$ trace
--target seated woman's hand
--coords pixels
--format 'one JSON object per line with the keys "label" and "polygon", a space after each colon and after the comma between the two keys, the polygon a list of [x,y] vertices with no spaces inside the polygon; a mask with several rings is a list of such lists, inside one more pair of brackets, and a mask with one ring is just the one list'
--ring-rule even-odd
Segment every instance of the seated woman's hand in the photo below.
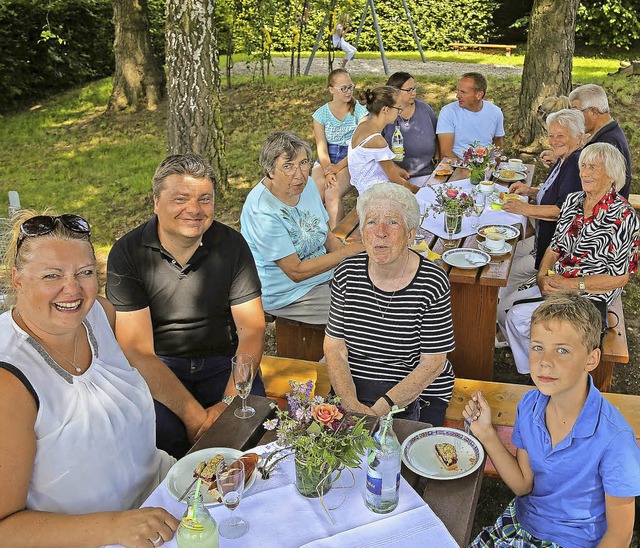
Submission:
{"label": "seated woman's hand", "polygon": [[338,170],[337,165],[332,163],[328,165],[328,166],[324,168],[324,172],[325,176],[329,175],[330,174],[336,175],[340,171]]}
{"label": "seated woman's hand", "polygon": [[330,188],[335,186],[337,182],[337,178],[335,174],[333,173],[329,173],[325,175],[325,188]]}
{"label": "seated woman's hand", "polygon": [[543,165],[547,168],[549,168],[555,164],[558,158],[558,156],[551,150],[543,150],[540,155],[540,159]]}
{"label": "seated woman's hand", "polygon": [[519,199],[515,199],[505,200],[502,209],[507,212],[520,215],[526,215],[527,204],[523,202]]}
{"label": "seated woman's hand", "polygon": [[117,543],[128,548],[149,548],[153,546],[160,546],[165,542],[173,538],[180,521],[161,508],[142,508],[135,510],[115,513],[113,523]]}
{"label": "seated woman's hand", "polygon": [[526,196],[530,195],[531,188],[525,184],[521,182],[514,182],[509,188],[509,193],[521,195]]}

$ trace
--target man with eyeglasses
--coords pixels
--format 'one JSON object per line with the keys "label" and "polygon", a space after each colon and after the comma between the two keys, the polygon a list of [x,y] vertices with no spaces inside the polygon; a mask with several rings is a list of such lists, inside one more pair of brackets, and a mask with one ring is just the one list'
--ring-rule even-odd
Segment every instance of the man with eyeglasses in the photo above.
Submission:
{"label": "man with eyeglasses", "polygon": [[[237,353],[250,354],[257,370],[262,356],[265,329],[260,283],[251,253],[243,237],[235,230],[214,220],[214,175],[210,166],[194,154],[168,156],[157,168],[153,179],[154,217],[117,240],[108,257],[106,295],[116,308],[116,337],[131,365],[138,369],[148,384],[155,403],[156,415],[157,446],[178,458],[182,457],[194,442],[231,403],[237,393],[231,374],[231,358]],[[264,395],[264,386],[258,376],[254,381],[252,393]]]}
{"label": "man with eyeglasses", "polygon": [[481,73],[471,72],[462,75],[458,85],[456,97],[457,101],[445,105],[439,113],[436,131],[442,157],[462,158],[465,150],[476,140],[482,146],[493,144],[503,149],[505,132],[503,125],[503,114],[500,108],[484,99],[487,89],[487,80]]}
{"label": "man with eyeglasses", "polygon": [[[625,186],[618,192],[625,198],[629,197],[631,181],[631,157],[627,139],[622,129],[618,123],[610,114],[608,99],[605,90],[600,86],[593,84],[587,84],[574,89],[568,97],[572,108],[582,112],[585,124],[585,132],[590,136],[584,146],[588,146],[594,143],[608,143],[619,149],[625,158],[626,166]],[[547,167],[555,163],[556,159],[552,151],[546,150],[541,153],[540,158]]]}

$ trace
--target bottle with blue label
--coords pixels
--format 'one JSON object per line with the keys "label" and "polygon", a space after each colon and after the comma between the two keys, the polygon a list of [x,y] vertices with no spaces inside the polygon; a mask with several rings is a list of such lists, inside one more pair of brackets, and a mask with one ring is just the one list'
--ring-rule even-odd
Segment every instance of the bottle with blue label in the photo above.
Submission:
{"label": "bottle with blue label", "polygon": [[392,413],[402,411],[396,409],[386,416],[380,417],[380,427],[373,437],[376,442],[377,446],[369,450],[367,459],[366,498],[366,505],[371,511],[382,514],[391,512],[398,506],[401,465],[401,447],[393,430],[393,422]]}

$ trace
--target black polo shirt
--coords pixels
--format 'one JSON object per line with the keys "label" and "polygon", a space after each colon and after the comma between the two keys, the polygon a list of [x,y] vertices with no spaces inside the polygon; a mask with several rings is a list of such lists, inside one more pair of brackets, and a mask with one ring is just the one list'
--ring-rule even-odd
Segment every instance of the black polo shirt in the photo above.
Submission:
{"label": "black polo shirt", "polygon": [[220,355],[233,355],[237,346],[237,334],[230,308],[261,296],[261,287],[254,261],[248,246],[241,234],[216,220],[203,236],[202,243],[185,266],[181,267],[161,245],[157,231],[157,216],[117,240],[108,256],[106,295],[117,311],[132,311],[150,308],[156,354],[173,357],[192,358]]}

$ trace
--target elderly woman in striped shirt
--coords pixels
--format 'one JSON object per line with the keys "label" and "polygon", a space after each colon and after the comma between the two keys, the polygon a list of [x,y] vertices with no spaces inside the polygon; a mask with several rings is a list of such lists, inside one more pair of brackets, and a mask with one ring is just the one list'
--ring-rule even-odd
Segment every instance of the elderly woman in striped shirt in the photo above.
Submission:
{"label": "elderly woman in striped shirt", "polygon": [[331,305],[324,346],[331,383],[346,409],[356,412],[375,415],[385,415],[394,404],[407,409],[401,417],[442,425],[454,383],[454,373],[446,355],[455,348],[450,303],[450,287],[446,275],[438,266],[409,249],[419,223],[420,213],[416,199],[408,189],[392,183],[381,183],[370,188],[358,198],[357,208],[365,252],[347,258],[335,269],[331,292]]}

